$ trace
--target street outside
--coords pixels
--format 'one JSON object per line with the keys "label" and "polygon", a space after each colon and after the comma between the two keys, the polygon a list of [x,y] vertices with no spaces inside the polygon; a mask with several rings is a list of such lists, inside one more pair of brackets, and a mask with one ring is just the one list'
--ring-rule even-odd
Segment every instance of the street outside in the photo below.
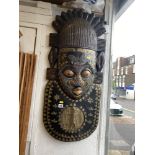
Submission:
{"label": "street outside", "polygon": [[135,140],[135,101],[133,100],[129,100],[121,98],[117,98],[117,100],[113,100],[117,103],[120,104],[123,108],[124,115],[122,116],[110,116],[109,134],[110,135],[109,146],[109,155],[130,155],[130,152],[133,147]]}

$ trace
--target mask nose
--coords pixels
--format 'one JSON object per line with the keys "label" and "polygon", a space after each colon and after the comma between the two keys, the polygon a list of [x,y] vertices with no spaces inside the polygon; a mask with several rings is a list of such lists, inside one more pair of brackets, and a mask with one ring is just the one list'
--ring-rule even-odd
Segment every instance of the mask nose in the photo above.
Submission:
{"label": "mask nose", "polygon": [[75,83],[74,86],[76,88],[81,87],[79,83]]}
{"label": "mask nose", "polygon": [[83,87],[84,86],[84,82],[80,76],[76,76],[78,77],[75,77],[73,81],[75,81],[73,83],[74,87]]}

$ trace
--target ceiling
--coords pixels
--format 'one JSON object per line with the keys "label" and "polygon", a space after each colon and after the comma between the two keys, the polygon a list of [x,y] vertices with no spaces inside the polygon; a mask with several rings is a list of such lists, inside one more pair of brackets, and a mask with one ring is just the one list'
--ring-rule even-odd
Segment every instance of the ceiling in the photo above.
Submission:
{"label": "ceiling", "polygon": [[115,13],[116,19],[114,20],[117,20],[129,7],[134,1],[135,0],[114,0],[115,9]]}
{"label": "ceiling", "polygon": [[[114,0],[114,4],[115,12],[116,20],[122,15],[133,2],[135,0]],[[47,2],[55,4],[59,4],[59,5],[63,3],[63,2],[72,1],[70,0],[33,0],[36,1],[40,1]]]}
{"label": "ceiling", "polygon": [[36,1],[40,1],[47,2],[55,4],[62,4],[64,2],[71,1],[69,0],[33,0]]}

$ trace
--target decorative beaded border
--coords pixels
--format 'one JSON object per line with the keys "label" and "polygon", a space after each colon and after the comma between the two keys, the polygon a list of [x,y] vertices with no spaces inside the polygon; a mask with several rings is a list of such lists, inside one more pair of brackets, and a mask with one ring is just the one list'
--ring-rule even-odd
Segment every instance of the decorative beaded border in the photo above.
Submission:
{"label": "decorative beaded border", "polygon": [[[76,131],[72,132],[75,133],[79,132],[83,127],[84,129],[85,122],[90,123],[92,123],[92,128],[91,128],[86,132],[80,135],[72,135],[68,136],[64,134],[61,134],[54,130],[54,128],[52,126],[52,122],[58,123],[59,119],[58,121],[54,120],[51,121],[51,117],[50,108],[52,104],[52,101],[50,99],[52,95],[53,87],[53,83],[55,83],[58,87],[59,90],[62,94],[63,95],[69,99],[69,101],[74,102],[76,101],[76,103],[79,101],[81,102],[83,100],[88,96],[88,94],[83,97],[82,98],[78,100],[74,100],[68,97],[65,94],[61,89],[57,81],[49,81],[46,86],[45,93],[44,106],[43,115],[43,119],[44,125],[49,134],[55,138],[59,140],[67,142],[78,141],[88,137],[89,135],[93,133],[96,128],[98,124],[99,114],[99,106],[100,100],[101,90],[99,86],[100,85],[94,84],[94,87],[97,95],[95,101],[97,104],[95,106],[95,116],[93,116],[93,122],[89,120],[86,119],[86,114],[84,114],[85,120],[82,127]],[[71,104],[67,106],[75,106],[77,105],[75,104]],[[73,133],[68,131],[64,133]],[[84,113],[86,113],[85,110]]]}

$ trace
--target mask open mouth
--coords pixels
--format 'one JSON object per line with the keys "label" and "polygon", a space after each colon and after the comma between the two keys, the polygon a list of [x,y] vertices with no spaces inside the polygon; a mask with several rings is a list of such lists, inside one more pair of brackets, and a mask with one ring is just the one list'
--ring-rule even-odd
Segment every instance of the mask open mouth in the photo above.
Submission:
{"label": "mask open mouth", "polygon": [[74,95],[79,96],[81,95],[82,91],[81,87],[76,87],[78,88],[74,88],[72,91]]}

